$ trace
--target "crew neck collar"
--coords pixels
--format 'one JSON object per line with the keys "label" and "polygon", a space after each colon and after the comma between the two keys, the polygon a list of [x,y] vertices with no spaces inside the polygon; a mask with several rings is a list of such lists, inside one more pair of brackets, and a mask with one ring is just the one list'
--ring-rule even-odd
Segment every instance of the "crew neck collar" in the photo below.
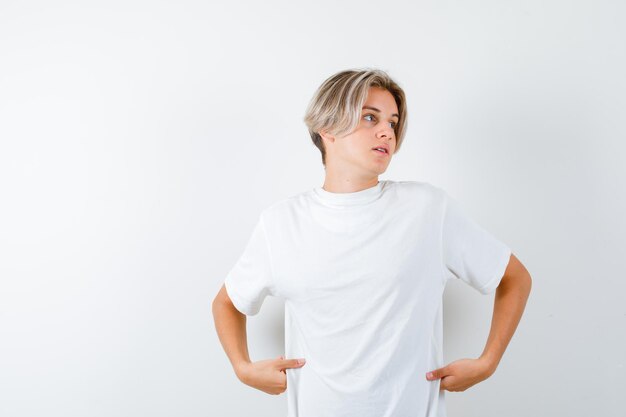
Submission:
{"label": "crew neck collar", "polygon": [[385,181],[379,181],[376,185],[359,191],[342,193],[331,192],[326,190],[321,186],[315,187],[313,190],[313,194],[322,202],[329,205],[340,206],[348,206],[364,204],[371,202],[380,197]]}

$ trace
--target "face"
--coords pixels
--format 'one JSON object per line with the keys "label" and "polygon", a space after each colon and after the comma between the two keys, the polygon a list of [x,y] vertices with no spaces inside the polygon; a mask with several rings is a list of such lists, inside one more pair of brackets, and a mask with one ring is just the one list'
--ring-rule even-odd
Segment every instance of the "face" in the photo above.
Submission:
{"label": "face", "polygon": [[[334,170],[342,171],[348,174],[366,178],[379,175],[386,171],[396,147],[396,138],[394,128],[397,124],[399,119],[397,106],[395,100],[390,92],[378,87],[371,87],[362,109],[359,123],[356,129],[347,135],[339,137],[326,136],[329,140],[325,139],[327,166],[332,163]],[[384,147],[388,148],[386,153],[373,148]]]}

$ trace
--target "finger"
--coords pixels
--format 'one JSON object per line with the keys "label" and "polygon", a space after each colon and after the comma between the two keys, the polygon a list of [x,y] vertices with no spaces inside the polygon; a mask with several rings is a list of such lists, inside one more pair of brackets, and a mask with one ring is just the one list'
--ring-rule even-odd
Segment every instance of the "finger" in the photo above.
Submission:
{"label": "finger", "polygon": [[306,362],[307,361],[304,358],[300,359],[296,359],[282,360],[278,361],[278,365],[281,370],[283,369],[290,368],[297,368],[303,366]]}
{"label": "finger", "polygon": [[439,390],[440,392],[446,390],[447,388],[447,383],[446,378],[441,378],[439,382]]}
{"label": "finger", "polygon": [[446,377],[440,379],[440,391],[446,390],[450,392],[454,382],[453,376],[446,376]]}
{"label": "finger", "polygon": [[429,380],[433,380],[441,378],[448,374],[448,370],[447,367],[442,367],[444,368],[439,368],[435,370],[431,371],[426,374],[426,378]]}

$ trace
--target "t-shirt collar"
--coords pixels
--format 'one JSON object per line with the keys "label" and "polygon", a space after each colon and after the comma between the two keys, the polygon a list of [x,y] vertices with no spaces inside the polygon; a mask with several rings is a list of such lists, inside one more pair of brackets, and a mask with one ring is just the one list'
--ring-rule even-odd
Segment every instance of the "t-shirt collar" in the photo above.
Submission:
{"label": "t-shirt collar", "polygon": [[358,205],[368,203],[377,199],[381,194],[383,187],[384,181],[379,181],[376,185],[359,191],[342,193],[331,192],[324,189],[320,186],[313,189],[313,193],[322,203],[330,205],[339,206]]}

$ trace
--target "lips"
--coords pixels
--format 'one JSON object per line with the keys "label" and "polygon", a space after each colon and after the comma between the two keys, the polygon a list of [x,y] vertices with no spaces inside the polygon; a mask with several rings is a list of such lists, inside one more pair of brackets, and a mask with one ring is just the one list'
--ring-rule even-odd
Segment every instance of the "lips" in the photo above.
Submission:
{"label": "lips", "polygon": [[[389,150],[387,146],[381,145],[383,146],[379,146],[372,148],[372,150],[378,153],[383,154],[389,154]],[[379,149],[383,149],[384,151],[379,150]]]}
{"label": "lips", "polygon": [[381,143],[381,144],[374,147],[371,149],[381,148],[385,150],[387,154],[388,152],[389,154],[389,145],[385,143]]}

